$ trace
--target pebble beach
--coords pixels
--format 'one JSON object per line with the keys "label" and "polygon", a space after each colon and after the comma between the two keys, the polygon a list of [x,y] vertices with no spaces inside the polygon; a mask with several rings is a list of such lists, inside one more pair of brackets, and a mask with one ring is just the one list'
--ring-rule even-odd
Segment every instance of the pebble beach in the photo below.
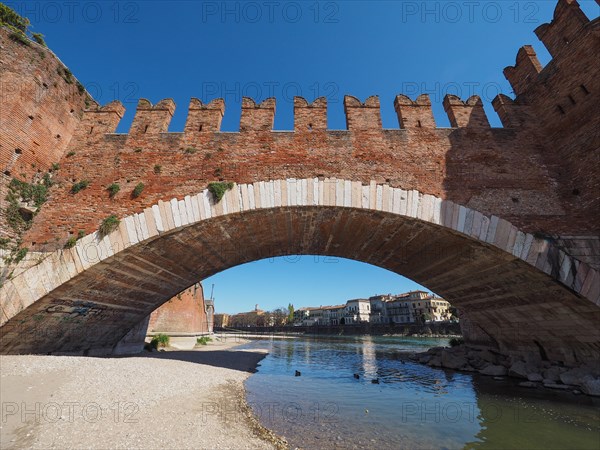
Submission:
{"label": "pebble beach", "polygon": [[29,355],[0,355],[0,393],[2,408],[0,428],[0,449],[81,449],[263,449],[286,448],[285,442],[261,426],[252,415],[246,403],[243,384],[266,354],[265,350],[239,351],[234,348],[244,342],[216,342],[192,350],[150,352],[128,357],[103,358]]}

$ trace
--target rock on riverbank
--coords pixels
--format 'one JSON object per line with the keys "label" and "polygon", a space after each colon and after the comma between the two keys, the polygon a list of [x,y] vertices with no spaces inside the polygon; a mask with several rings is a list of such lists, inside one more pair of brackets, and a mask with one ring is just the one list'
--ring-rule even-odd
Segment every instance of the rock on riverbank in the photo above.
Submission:
{"label": "rock on riverbank", "polygon": [[534,388],[543,387],[553,389],[570,390],[593,396],[600,396],[600,364],[582,364],[577,367],[567,367],[560,365],[555,365],[547,361],[529,361],[516,357],[507,357],[488,350],[475,349],[462,345],[450,348],[440,347],[431,348],[427,352],[415,354],[410,357],[414,360],[430,366],[470,372],[477,372],[485,375],[499,377],[505,376],[522,379],[521,386]]}

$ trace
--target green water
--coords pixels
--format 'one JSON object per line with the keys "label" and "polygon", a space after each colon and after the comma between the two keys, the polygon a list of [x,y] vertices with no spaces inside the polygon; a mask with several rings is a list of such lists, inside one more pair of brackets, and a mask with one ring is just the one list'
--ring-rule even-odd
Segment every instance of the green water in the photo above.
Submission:
{"label": "green water", "polygon": [[432,368],[408,361],[400,352],[423,351],[432,346],[446,345],[447,339],[357,336],[356,337],[304,338],[289,340],[255,340],[246,347],[266,348],[271,352],[246,383],[248,399],[261,423],[286,438],[292,446],[309,449],[486,449],[587,449],[600,450],[600,399],[551,390],[521,388],[511,379],[499,381],[489,377]]}

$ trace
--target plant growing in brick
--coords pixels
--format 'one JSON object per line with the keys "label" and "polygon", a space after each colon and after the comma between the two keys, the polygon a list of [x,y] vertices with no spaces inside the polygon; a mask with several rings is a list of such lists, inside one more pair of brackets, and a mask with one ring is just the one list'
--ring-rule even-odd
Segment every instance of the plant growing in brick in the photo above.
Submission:
{"label": "plant growing in brick", "polygon": [[51,171],[54,172],[59,170],[60,168],[60,167],[59,163],[53,163],[51,167]]}
{"label": "plant growing in brick", "polygon": [[7,26],[9,29],[19,31],[23,33],[27,31],[27,30],[30,25],[30,21],[26,18],[21,16],[14,10],[8,6],[0,3],[0,26]]}
{"label": "plant growing in brick", "polygon": [[84,230],[79,230],[77,236],[73,236],[69,238],[66,242],[64,246],[65,249],[69,249],[74,247],[75,246],[77,241],[81,239],[85,236],[85,234]]}
{"label": "plant growing in brick", "polygon": [[110,215],[101,222],[99,229],[99,233],[101,236],[105,236],[109,234],[117,228],[120,222],[116,215]]}
{"label": "plant growing in brick", "polygon": [[21,44],[26,46],[30,46],[31,45],[29,40],[25,34],[21,32],[17,31],[12,31],[9,36],[9,38]]}
{"label": "plant growing in brick", "polygon": [[66,155],[67,158],[71,158],[69,157],[75,156],[76,152],[72,151],[69,151]]}
{"label": "plant growing in brick", "polygon": [[73,82],[73,76],[71,71],[67,67],[59,66],[57,68],[57,72],[64,80],[67,84],[72,84]]}
{"label": "plant growing in brick", "polygon": [[72,185],[71,192],[73,194],[75,194],[79,192],[84,189],[86,189],[89,185],[89,181],[87,180],[82,180]]}
{"label": "plant growing in brick", "polygon": [[208,189],[211,193],[216,203],[220,202],[223,197],[227,191],[233,188],[234,184],[233,182],[213,182],[208,185]]}
{"label": "plant growing in brick", "polygon": [[120,191],[120,185],[117,183],[112,183],[112,184],[108,186],[107,190],[109,193],[109,197],[112,198]]}
{"label": "plant growing in brick", "polygon": [[137,184],[132,192],[132,197],[135,198],[139,197],[142,193],[144,189],[144,184],[140,182],[140,183]]}
{"label": "plant growing in brick", "polygon": [[77,239],[75,236],[72,236],[65,242],[64,247],[65,249],[69,249],[74,247],[76,245]]}
{"label": "plant growing in brick", "polygon": [[16,253],[13,260],[15,264],[19,263],[26,255],[28,252],[28,248],[20,248]]}
{"label": "plant growing in brick", "polygon": [[197,151],[197,149],[192,147],[189,147],[185,149],[184,153],[187,154],[195,154]]}
{"label": "plant growing in brick", "polygon": [[47,45],[44,39],[44,35],[40,33],[32,33],[32,37],[34,41],[41,45],[45,47],[47,47]]}
{"label": "plant growing in brick", "polygon": [[154,170],[153,168],[155,174],[160,174],[162,170],[162,166],[157,164],[157,165],[154,166]]}
{"label": "plant growing in brick", "polygon": [[53,186],[54,182],[52,181],[50,172],[46,173],[45,173],[42,180],[43,181],[43,185],[47,188]]}

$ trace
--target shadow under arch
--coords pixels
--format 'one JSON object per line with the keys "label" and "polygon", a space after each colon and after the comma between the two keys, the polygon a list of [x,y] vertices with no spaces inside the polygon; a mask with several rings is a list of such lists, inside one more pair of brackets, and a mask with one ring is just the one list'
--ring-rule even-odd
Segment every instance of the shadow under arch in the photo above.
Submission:
{"label": "shadow under arch", "polygon": [[88,235],[72,249],[58,251],[6,283],[0,290],[2,301],[1,353],[64,353],[109,354],[121,338],[154,309],[194,283],[236,265],[270,257],[290,255],[315,255],[336,256],[372,264],[410,278],[444,297],[467,314],[473,330],[465,330],[469,343],[491,346],[504,353],[540,353],[539,345],[548,359],[567,362],[598,357],[600,344],[595,324],[600,320],[600,307],[561,281],[562,272],[556,274],[546,266],[551,244],[520,231],[507,222],[416,191],[406,191],[372,183],[366,186],[348,180],[280,180],[236,186],[217,204],[206,190],[196,196],[159,204],[121,220],[119,228],[108,236]]}

